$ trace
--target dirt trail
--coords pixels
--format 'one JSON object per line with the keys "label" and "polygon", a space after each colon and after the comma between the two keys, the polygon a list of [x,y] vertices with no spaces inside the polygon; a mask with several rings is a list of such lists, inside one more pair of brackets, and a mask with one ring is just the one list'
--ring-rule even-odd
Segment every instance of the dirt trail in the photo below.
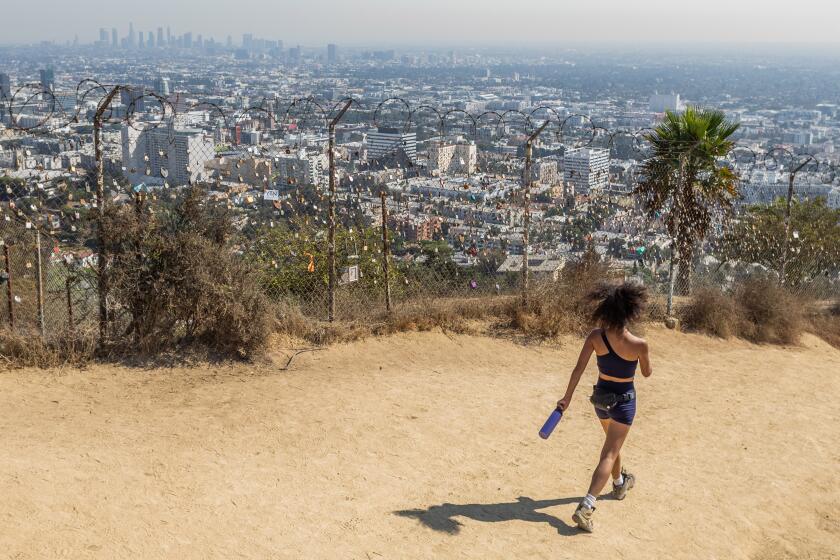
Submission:
{"label": "dirt trail", "polygon": [[576,502],[585,490],[601,441],[601,431],[586,400],[594,372],[593,364],[568,413],[548,442],[537,438],[537,430],[563,390],[579,347],[571,340],[561,348],[520,345],[497,339],[425,333],[375,339],[297,356],[288,372],[273,366],[154,370],[97,367],[86,371],[0,373],[0,558],[249,558],[262,559],[551,558],[840,559],[840,427],[835,395],[840,394],[840,353],[809,335],[798,348],[760,347],[649,328],[655,375],[638,383],[639,412],[623,455],[639,481],[625,501],[599,500],[595,535],[579,534],[568,524]]}

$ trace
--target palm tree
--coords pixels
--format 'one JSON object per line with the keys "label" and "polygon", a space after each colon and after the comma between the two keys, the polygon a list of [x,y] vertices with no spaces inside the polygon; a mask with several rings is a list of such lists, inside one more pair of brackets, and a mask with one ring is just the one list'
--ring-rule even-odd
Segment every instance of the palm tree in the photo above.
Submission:
{"label": "palm tree", "polygon": [[736,174],[729,168],[718,162],[734,148],[734,142],[730,139],[740,126],[727,120],[722,111],[689,107],[682,113],[666,112],[665,121],[644,137],[651,143],[653,153],[641,166],[642,179],[635,190],[641,196],[645,210],[653,216],[663,212],[668,233],[674,241],[678,268],[677,285],[680,294],[690,293],[690,275],[695,245],[705,238],[715,210],[731,208],[732,199],[738,195]]}

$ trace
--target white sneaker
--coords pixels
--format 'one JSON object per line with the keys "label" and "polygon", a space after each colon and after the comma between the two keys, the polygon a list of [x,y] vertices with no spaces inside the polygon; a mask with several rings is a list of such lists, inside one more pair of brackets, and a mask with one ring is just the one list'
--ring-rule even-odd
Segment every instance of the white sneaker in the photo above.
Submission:
{"label": "white sneaker", "polygon": [[594,529],[594,524],[592,519],[595,508],[587,506],[584,503],[580,503],[572,517],[579,529],[591,533]]}

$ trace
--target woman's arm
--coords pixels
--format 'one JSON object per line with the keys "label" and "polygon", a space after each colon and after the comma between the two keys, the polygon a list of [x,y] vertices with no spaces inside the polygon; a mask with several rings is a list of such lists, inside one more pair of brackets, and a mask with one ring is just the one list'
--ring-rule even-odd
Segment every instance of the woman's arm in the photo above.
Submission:
{"label": "woman's arm", "polygon": [[641,343],[641,350],[639,356],[639,363],[642,375],[647,378],[651,376],[652,372],[652,368],[649,357],[649,351],[647,342],[643,340]]}
{"label": "woman's arm", "polygon": [[596,331],[593,331],[586,339],[580,352],[578,360],[572,372],[565,395],[557,404],[564,410],[568,409],[571,399],[583,373],[594,350],[592,342],[593,337]]}

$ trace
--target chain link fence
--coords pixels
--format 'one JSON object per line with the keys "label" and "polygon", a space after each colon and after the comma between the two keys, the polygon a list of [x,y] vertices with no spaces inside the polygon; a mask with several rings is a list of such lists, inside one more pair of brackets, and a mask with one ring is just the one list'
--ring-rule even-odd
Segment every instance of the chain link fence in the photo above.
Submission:
{"label": "chain link fence", "polygon": [[[460,109],[412,104],[400,98],[372,101],[347,99],[334,104],[310,97],[285,102],[275,96],[241,107],[224,107],[204,94],[180,92],[165,95],[132,86],[105,86],[87,80],[78,86],[76,112],[56,116],[36,90],[9,103],[0,154],[0,233],[6,258],[3,326],[49,336],[71,329],[95,329],[99,321],[100,284],[97,222],[102,206],[145,205],[156,219],[172,219],[187,187],[201,187],[207,204],[227,210],[234,229],[229,248],[258,271],[262,289],[272,301],[294,307],[316,322],[330,318],[331,253],[335,255],[334,320],[368,321],[400,306],[422,306],[434,301],[523,296],[523,266],[527,261],[530,297],[540,297],[542,284],[558,281],[565,267],[590,250],[609,265],[610,278],[635,279],[650,287],[652,316],[665,317],[689,297],[690,287],[671,262],[674,256],[661,216],[649,216],[631,194],[638,179],[630,171],[572,168],[570,157],[582,148],[603,150],[607,157],[619,150],[630,162],[644,159],[644,131],[607,131],[595,127],[588,116],[561,114],[549,107],[472,115]],[[779,274],[776,263],[756,263],[750,250],[725,254],[708,239],[690,264],[692,282],[726,286],[751,273]],[[795,246],[786,272],[792,292],[814,301],[838,298],[840,265],[836,256],[797,257]],[[531,176],[523,180],[525,148],[544,123],[544,140],[529,165]],[[113,324],[122,326],[126,310],[107,297],[104,305]],[[333,167],[323,139],[331,132],[339,135]],[[335,244],[330,248],[331,210],[335,218]],[[723,236],[727,217],[722,214],[716,238]],[[743,164],[743,154],[733,154],[733,167]],[[753,157],[744,173],[751,173],[758,158]],[[594,184],[577,192],[569,185]],[[528,243],[523,243],[527,211]],[[71,148],[53,156],[56,147]],[[769,243],[782,246],[783,237]]]}
{"label": "chain link fence", "polygon": [[17,221],[7,214],[0,224],[0,241],[3,250],[0,277],[2,281],[4,327],[23,333],[37,333],[43,336],[55,336],[63,333],[93,328],[97,321],[95,270],[83,253],[75,254],[62,249],[57,239],[45,232],[39,231],[32,222]]}

